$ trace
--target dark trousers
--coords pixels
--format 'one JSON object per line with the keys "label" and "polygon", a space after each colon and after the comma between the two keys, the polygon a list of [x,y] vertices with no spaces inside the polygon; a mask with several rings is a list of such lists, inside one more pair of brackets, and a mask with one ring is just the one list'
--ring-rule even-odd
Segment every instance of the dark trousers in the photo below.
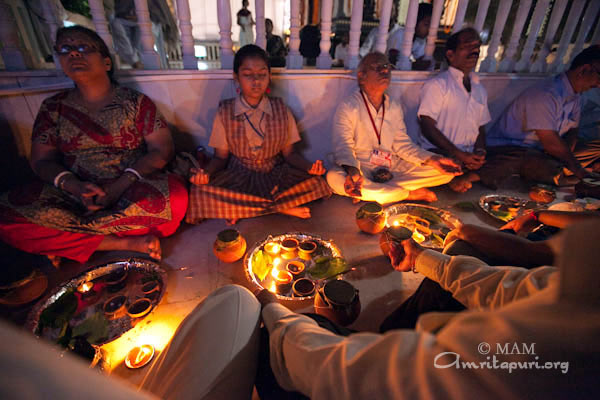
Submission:
{"label": "dark trousers", "polygon": [[[298,392],[289,392],[280,387],[276,380],[270,365],[270,357],[269,334],[264,326],[261,331],[259,356],[256,381],[255,386],[259,397],[263,400],[304,400],[309,398]],[[328,319],[320,315],[311,313],[306,313],[305,315],[311,318],[317,322],[319,326],[341,336],[347,336],[356,331],[337,325]]]}

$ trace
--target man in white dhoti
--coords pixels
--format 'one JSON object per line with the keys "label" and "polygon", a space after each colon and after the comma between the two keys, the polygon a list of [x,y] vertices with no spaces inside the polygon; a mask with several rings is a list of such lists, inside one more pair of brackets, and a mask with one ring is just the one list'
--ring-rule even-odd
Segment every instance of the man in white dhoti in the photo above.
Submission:
{"label": "man in white dhoti", "polygon": [[406,200],[422,200],[430,202],[438,200],[435,193],[425,188],[448,183],[455,176],[461,174],[460,167],[451,159],[434,154],[421,148],[414,143],[407,134],[401,105],[384,93],[391,80],[390,65],[385,55],[374,52],[361,59],[357,73],[359,88],[338,106],[334,119],[333,134],[333,147],[337,168],[333,168],[327,175],[327,180],[332,189],[338,194],[368,201],[376,201],[382,204]]}

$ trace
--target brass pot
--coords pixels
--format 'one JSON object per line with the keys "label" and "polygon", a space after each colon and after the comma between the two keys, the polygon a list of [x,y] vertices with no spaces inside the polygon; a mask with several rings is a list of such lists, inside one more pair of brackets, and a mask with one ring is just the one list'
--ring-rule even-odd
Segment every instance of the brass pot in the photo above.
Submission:
{"label": "brass pot", "polygon": [[356,223],[361,231],[371,234],[376,234],[382,231],[385,226],[386,216],[382,206],[378,203],[374,202],[369,202],[359,208],[356,214]]}
{"label": "brass pot", "polygon": [[411,238],[413,234],[411,230],[405,227],[401,226],[393,226],[387,228],[381,233],[379,243],[380,243],[380,247],[384,255],[387,256],[389,255],[390,247],[391,242],[399,243],[404,240]]}
{"label": "brass pot", "polygon": [[242,258],[246,250],[247,245],[245,240],[237,230],[233,229],[227,229],[222,231],[217,235],[217,239],[214,243],[213,248],[213,252],[218,259],[224,262],[229,263],[237,261]]}
{"label": "brass pot", "polygon": [[358,290],[354,286],[347,282],[342,280],[333,280],[328,282],[317,290],[314,301],[314,307],[316,313],[323,316],[340,325],[345,326],[354,322],[358,317],[361,311],[361,307]]}

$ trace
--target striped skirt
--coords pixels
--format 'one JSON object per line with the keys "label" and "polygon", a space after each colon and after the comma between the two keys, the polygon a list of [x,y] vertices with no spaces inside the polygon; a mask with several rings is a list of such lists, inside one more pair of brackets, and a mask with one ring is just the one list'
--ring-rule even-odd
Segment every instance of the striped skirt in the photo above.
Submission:
{"label": "striped skirt", "polygon": [[283,161],[277,162],[271,170],[267,172],[254,170],[232,155],[228,167],[224,170],[217,173],[208,185],[192,185],[190,192],[189,205],[186,217],[186,223],[196,223],[206,218],[215,218],[236,219],[253,217],[278,212],[304,204],[317,199],[331,195],[331,191],[325,180],[319,176],[314,176],[293,167]]}

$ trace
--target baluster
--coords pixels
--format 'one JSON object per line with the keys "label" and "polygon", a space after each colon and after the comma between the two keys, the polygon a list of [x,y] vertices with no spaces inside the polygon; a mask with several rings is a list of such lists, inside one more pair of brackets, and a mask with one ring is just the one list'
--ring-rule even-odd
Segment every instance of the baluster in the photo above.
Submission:
{"label": "baluster", "polygon": [[331,47],[331,37],[332,0],[322,0],[321,15],[321,29],[320,52],[319,56],[317,58],[316,66],[320,69],[330,69],[332,64],[332,59],[329,52]]}
{"label": "baluster", "polygon": [[141,58],[145,69],[160,69],[160,61],[159,56],[154,49],[155,42],[152,30],[152,26],[149,14],[147,0],[135,0],[135,9],[137,17],[138,25],[140,32],[140,39],[142,47]]}
{"label": "baluster", "polygon": [[515,63],[514,59],[518,48],[522,31],[531,6],[531,0],[521,0],[517,12],[516,17],[508,47],[504,54],[504,58],[500,63],[498,70],[500,72],[512,72]]}
{"label": "baluster", "polygon": [[219,40],[220,49],[221,69],[232,69],[234,56],[233,51],[233,43],[231,39],[232,34],[231,29],[232,24],[231,15],[230,0],[218,0],[217,5],[217,14],[219,27],[220,41]]}
{"label": "baluster", "polygon": [[437,34],[442,13],[443,9],[444,1],[442,0],[434,0],[433,7],[431,23],[427,38],[424,59],[428,60],[432,60],[430,67],[433,70],[435,62],[433,62],[433,53],[435,49],[435,42],[437,38]]}
{"label": "baluster", "polygon": [[586,0],[575,0],[572,4],[566,23],[564,27],[557,51],[556,52],[556,57],[550,66],[548,71],[557,72],[563,71],[564,63],[564,58],[565,54],[568,49],[572,37],[576,28],[579,23],[579,18],[585,5]]}
{"label": "baluster", "polygon": [[488,9],[490,4],[490,0],[480,0],[479,3],[475,20],[474,27],[478,32],[481,32],[483,28],[487,14]]}
{"label": "baluster", "polygon": [[600,24],[599,22],[596,26],[596,28],[592,37],[591,43],[594,44],[598,44],[596,43],[600,42]]}
{"label": "baluster", "polygon": [[256,37],[255,44],[260,47],[266,50],[266,41],[265,18],[265,5],[264,0],[255,0],[256,24],[255,28],[256,30]]}
{"label": "baluster", "polygon": [[[41,1],[45,21],[48,25],[51,37],[51,42],[54,42],[56,38],[56,33],[59,27],[56,14],[55,13],[54,7],[51,2],[47,1]],[[58,69],[62,69],[58,58],[55,52],[53,52],[53,58],[56,65]]]}
{"label": "baluster", "polygon": [[544,42],[537,56],[535,61],[530,68],[530,72],[538,73],[541,72],[546,72],[547,66],[546,58],[551,50],[557,30],[565,10],[567,4],[567,0],[557,0],[554,4],[549,22],[546,26],[546,34]]}
{"label": "baluster", "polygon": [[408,7],[404,34],[400,51],[399,58],[396,65],[397,69],[404,70],[412,70],[412,63],[410,59],[412,52],[413,39],[415,31],[419,0],[411,0]]}
{"label": "baluster", "polygon": [[286,69],[301,69],[303,64],[303,57],[299,52],[300,40],[299,36],[300,26],[300,7],[299,0],[290,0],[290,33],[289,46],[290,50],[287,57],[286,64]]}
{"label": "baluster", "polygon": [[512,4],[512,0],[502,0],[498,9],[497,15],[496,15],[492,38],[488,47],[488,52],[486,58],[481,62],[480,71],[485,72],[495,72],[497,64],[497,61],[495,57],[501,38],[504,27]]}
{"label": "baluster", "polygon": [[177,16],[179,23],[179,27],[181,35],[183,58],[183,65],[184,69],[197,69],[198,67],[197,61],[195,56],[194,41],[192,31],[193,27],[191,23],[191,14],[188,0],[177,0]]}
{"label": "baluster", "polygon": [[536,44],[537,38],[539,32],[548,8],[550,0],[538,0],[533,13],[529,29],[529,33],[519,59],[515,66],[515,70],[518,72],[526,71],[531,65],[531,57]]}
{"label": "baluster", "polygon": [[354,69],[358,66],[359,60],[359,45],[363,13],[363,0],[354,0],[352,4],[349,38],[349,43],[348,54],[345,67],[348,69]]}
{"label": "baluster", "polygon": [[571,60],[581,52],[583,48],[585,40],[588,34],[591,29],[592,25],[595,20],[597,15],[600,8],[600,1],[590,1],[586,9],[585,8],[585,13],[581,22],[580,28],[576,42],[570,54],[570,58]]}
{"label": "baluster", "polygon": [[27,67],[20,44],[18,34],[18,29],[10,5],[5,1],[0,1],[0,41],[2,44],[0,52],[7,70],[25,70]]}
{"label": "baluster", "polygon": [[455,19],[453,27],[452,34],[453,34],[461,30],[464,23],[464,19],[466,12],[468,6],[469,0],[459,0],[459,4],[457,10]]}
{"label": "baluster", "polygon": [[120,59],[116,55],[113,42],[112,36],[109,29],[104,7],[102,0],[88,0],[90,10],[96,31],[100,37],[104,40],[114,61],[115,65],[115,69],[118,69],[120,65]]}
{"label": "baluster", "polygon": [[379,24],[377,38],[374,50],[385,54],[387,47],[387,42],[389,27],[391,12],[392,4],[392,0],[382,0],[381,5],[380,19]]}

